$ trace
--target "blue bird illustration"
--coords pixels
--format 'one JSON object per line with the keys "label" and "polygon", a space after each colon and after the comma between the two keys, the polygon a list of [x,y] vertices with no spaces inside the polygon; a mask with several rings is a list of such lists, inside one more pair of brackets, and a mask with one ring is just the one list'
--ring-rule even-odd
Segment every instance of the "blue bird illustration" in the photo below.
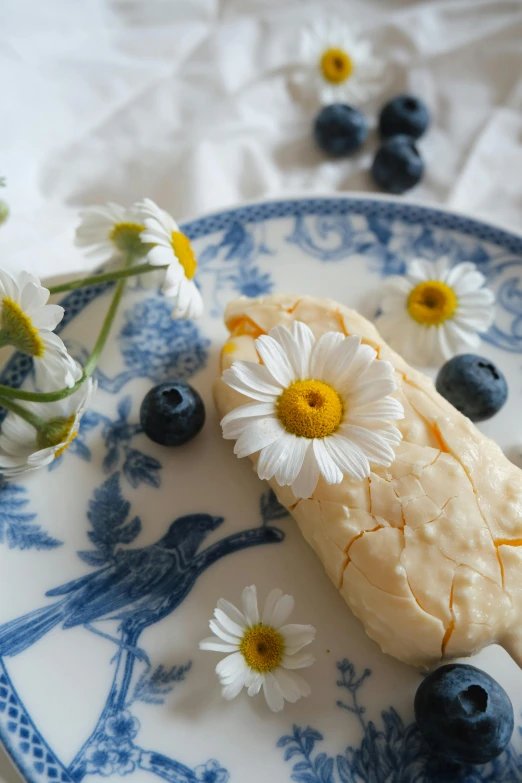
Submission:
{"label": "blue bird illustration", "polygon": [[118,549],[111,564],[47,592],[46,596],[62,598],[55,603],[37,610],[0,626],[0,656],[14,656],[29,647],[61,622],[63,630],[82,625],[103,636],[111,637],[92,627],[92,623],[101,620],[120,620],[123,641],[113,640],[123,647],[134,650],[137,657],[144,657],[136,647],[136,640],[144,629],[170,614],[186,597],[200,573],[219,558],[229,553],[255,544],[279,541],[283,534],[275,528],[265,527],[254,528],[225,538],[197,555],[198,550],[205,538],[223,522],[223,518],[202,513],[184,516],[173,522],[164,536],[155,544],[139,549]]}
{"label": "blue bird illustration", "polygon": [[[204,539],[224,522],[223,517],[200,513],[183,516],[171,523],[165,535],[154,544],[141,548],[121,548],[119,544],[129,544],[139,533],[142,524],[137,517],[129,522],[130,504],[121,496],[119,476],[116,472],[94,493],[87,515],[93,529],[87,535],[96,549],[77,553],[83,561],[95,566],[97,570],[48,591],[46,595],[57,600],[50,604],[0,626],[0,656],[15,656],[30,647],[55,627],[68,628],[82,626],[117,645],[113,680],[107,698],[95,727],[68,767],[68,774],[78,783],[88,774],[91,755],[98,748],[113,742],[107,734],[108,722],[122,715],[134,698],[128,696],[133,683],[136,661],[145,662],[145,677],[151,666],[147,654],[137,646],[141,633],[173,612],[189,593],[201,573],[223,557],[252,546],[283,541],[284,532],[268,523],[284,517],[286,513],[270,492],[262,496],[260,504],[261,525],[228,536],[201,550]],[[159,753],[145,750],[132,741],[131,745],[139,767],[172,783],[197,783],[196,773],[184,765]],[[93,625],[102,621],[117,622],[117,636],[111,636]]]}

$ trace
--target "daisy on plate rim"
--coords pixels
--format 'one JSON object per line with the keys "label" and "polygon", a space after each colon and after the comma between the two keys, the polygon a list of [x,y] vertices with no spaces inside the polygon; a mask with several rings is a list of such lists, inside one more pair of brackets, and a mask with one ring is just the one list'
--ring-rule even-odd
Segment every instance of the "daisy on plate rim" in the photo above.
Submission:
{"label": "daisy on plate rim", "polygon": [[59,390],[65,387],[71,388],[80,379],[82,371],[77,362],[69,355],[63,342],[53,331],[65,315],[63,307],[55,304],[48,304],[49,290],[42,286],[38,278],[30,273],[22,271],[12,275],[0,268],[0,346],[10,345],[33,359],[36,387],[46,392]]}
{"label": "daisy on plate rim", "polygon": [[127,208],[113,202],[107,202],[106,204],[89,206],[80,211],[80,223],[76,230],[75,242],[77,246],[84,248],[88,254],[97,256],[101,260],[109,260],[115,255],[131,256],[136,260],[147,255],[149,248],[142,242],[141,235],[145,228],[140,211],[134,206]]}
{"label": "daisy on plate rim", "polygon": [[384,339],[407,360],[420,365],[436,365],[446,361],[459,352],[477,348],[480,342],[480,334],[486,332],[493,322],[495,315],[495,293],[485,286],[486,279],[472,262],[463,262],[451,267],[447,257],[435,262],[419,259],[409,262],[405,276],[391,276],[384,281],[381,311],[376,324]]}
{"label": "daisy on plate rim", "polygon": [[307,63],[311,78],[311,83],[317,92],[323,105],[336,102],[351,103],[361,103],[374,96],[380,88],[385,68],[383,61],[374,55],[370,42],[341,20],[323,20],[304,29],[301,44],[302,60]]}
{"label": "daisy on plate rim", "polygon": [[310,625],[287,624],[294,607],[294,599],[277,588],[268,593],[262,613],[258,609],[257,588],[252,584],[242,591],[242,611],[221,597],[214,612],[214,619],[209,622],[210,628],[215,635],[200,641],[200,650],[230,653],[216,665],[216,672],[222,686],[222,696],[228,700],[234,699],[245,686],[249,696],[255,696],[262,688],[269,708],[276,713],[284,708],[284,700],[294,703],[311,692],[309,684],[294,670],[311,666],[315,660],[314,656],[301,650],[315,639],[315,628]]}
{"label": "daisy on plate rim", "polygon": [[63,454],[78,434],[81,418],[90,405],[96,389],[96,381],[88,377],[74,393],[60,401],[45,403],[25,402],[24,407],[47,422],[47,429],[39,431],[27,421],[13,412],[8,412],[0,430],[0,476],[8,478],[35,470],[48,464]]}
{"label": "daisy on plate rim", "polygon": [[279,325],[256,339],[255,346],[262,363],[236,361],[221,376],[228,386],[255,401],[230,411],[221,422],[224,438],[237,440],[233,451],[240,458],[259,452],[257,471],[261,479],[275,479],[280,486],[291,486],[295,498],[308,498],[313,494],[320,476],[329,484],[339,484],[346,474],[359,481],[370,475],[370,462],[388,467],[395,458],[393,447],[401,443],[401,432],[389,422],[405,417],[402,405],[389,395],[397,388],[392,365],[377,358],[376,351],[355,336],[345,336],[338,332],[327,332],[316,340],[311,330],[305,323],[294,321],[290,327]]}
{"label": "daisy on plate rim", "polygon": [[203,313],[203,300],[194,280],[197,268],[197,262],[189,239],[180,229],[173,217],[159,207],[150,199],[145,199],[136,206],[142,216],[146,229],[141,235],[142,241],[152,246],[148,253],[149,263],[160,266],[168,265],[162,290],[164,295],[174,300],[173,318],[198,318]]}

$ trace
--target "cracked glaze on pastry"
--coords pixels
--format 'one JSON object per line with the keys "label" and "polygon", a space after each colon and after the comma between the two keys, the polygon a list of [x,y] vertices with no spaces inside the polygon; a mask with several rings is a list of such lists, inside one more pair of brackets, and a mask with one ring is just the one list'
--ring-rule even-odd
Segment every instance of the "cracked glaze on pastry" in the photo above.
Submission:
{"label": "cracked glaze on pastry", "polygon": [[[356,312],[329,300],[306,296],[276,295],[254,300],[242,297],[228,304],[224,320],[231,334],[221,353],[221,371],[237,360],[260,362],[253,341],[276,325],[298,320],[307,323],[317,337],[328,330],[357,335],[395,368],[397,390],[393,395],[404,405],[405,419],[395,423],[404,436],[391,467],[374,466],[370,478],[359,482],[346,475],[340,485],[328,485],[321,479],[311,499],[297,500],[289,487],[281,487],[273,480],[269,482],[281,503],[290,510],[307,542],[314,548],[327,573],[369,635],[386,652],[407,663],[427,667],[444,658],[470,655],[492,642],[502,644],[522,667],[522,472],[505,458],[500,448],[438,394],[428,378],[412,368],[384,342],[373,325]],[[214,397],[221,416],[250,400],[217,380]]]}

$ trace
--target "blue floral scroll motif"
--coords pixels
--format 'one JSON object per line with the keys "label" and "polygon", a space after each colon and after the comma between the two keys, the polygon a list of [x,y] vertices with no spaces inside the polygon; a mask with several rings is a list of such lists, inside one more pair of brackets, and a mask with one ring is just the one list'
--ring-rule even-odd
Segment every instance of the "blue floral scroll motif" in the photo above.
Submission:
{"label": "blue floral scroll motif", "polygon": [[337,706],[355,716],[359,722],[363,737],[358,747],[348,746],[342,754],[332,757],[323,752],[317,752],[317,745],[325,739],[321,732],[311,727],[304,728],[294,725],[291,733],[282,737],[276,745],[284,750],[284,760],[292,763],[291,779],[297,783],[515,783],[522,780],[522,757],[512,745],[497,759],[488,764],[479,766],[459,764],[431,754],[425,744],[415,723],[406,725],[393,707],[381,713],[382,729],[378,729],[374,723],[365,719],[365,708],[359,703],[358,692],[364,682],[371,674],[371,670],[365,669],[359,677],[354,666],[347,658],[337,663],[338,676],[337,685],[346,692],[337,702]]}
{"label": "blue floral scroll motif", "polygon": [[20,485],[0,480],[0,544],[7,544],[10,549],[19,549],[24,550],[28,549],[47,550],[61,546],[62,542],[52,537],[43,530],[34,521],[37,515],[27,510],[28,500],[26,488]]}
{"label": "blue floral scroll motif", "polygon": [[364,219],[360,222],[364,225],[357,227],[353,217],[348,215],[316,216],[306,219],[301,216],[296,216],[293,231],[285,238],[288,243],[295,244],[305,253],[313,256],[323,262],[336,262],[346,259],[349,254],[362,253],[375,242],[374,237],[367,227]]}
{"label": "blue floral scroll motif", "polygon": [[274,283],[270,274],[262,272],[257,264],[259,257],[264,254],[272,254],[265,242],[265,225],[252,226],[235,220],[224,233],[220,241],[206,246],[199,257],[199,269],[202,274],[213,276],[212,306],[211,315],[220,316],[223,309],[223,303],[218,295],[225,289],[234,291],[241,295],[255,297],[270,293],[273,289]]}
{"label": "blue floral scroll motif", "polygon": [[[131,411],[132,397],[128,395],[119,400],[117,407],[117,417],[113,419],[96,411],[90,410],[85,413],[82,419],[78,435],[71,445],[70,450],[78,456],[87,461],[91,461],[91,452],[86,442],[86,435],[101,425],[101,437],[104,443],[106,451],[102,464],[103,470],[107,474],[121,466],[123,475],[134,488],[144,483],[157,488],[161,482],[160,476],[161,464],[157,459],[139,450],[132,445],[134,437],[144,432],[139,424],[128,422]],[[63,458],[63,455],[49,464],[49,470],[54,470]]]}
{"label": "blue floral scroll motif", "polygon": [[163,536],[153,546],[131,547],[141,532],[141,520],[132,514],[131,503],[123,496],[120,473],[116,472],[95,490],[88,507],[87,517],[91,527],[87,534],[91,548],[78,552],[79,559],[93,568],[91,572],[48,591],[46,596],[54,601],[21,617],[0,626],[0,658],[14,656],[36,643],[52,629],[60,625],[64,633],[70,628],[79,626],[101,637],[116,648],[112,685],[96,725],[68,768],[68,774],[78,783],[87,775],[105,777],[130,775],[138,770],[146,771],[172,783],[227,783],[230,774],[214,758],[193,769],[160,753],[143,748],[139,745],[140,723],[131,707],[139,701],[152,705],[162,703],[174,687],[183,683],[191,668],[191,662],[153,667],[146,650],[139,646],[140,637],[147,628],[165,618],[181,604],[203,572],[223,557],[249,547],[284,541],[284,533],[270,523],[287,515],[270,490],[260,498],[260,525],[222,538],[203,549],[204,539],[225,522],[223,518],[206,513],[189,514],[173,521]]}

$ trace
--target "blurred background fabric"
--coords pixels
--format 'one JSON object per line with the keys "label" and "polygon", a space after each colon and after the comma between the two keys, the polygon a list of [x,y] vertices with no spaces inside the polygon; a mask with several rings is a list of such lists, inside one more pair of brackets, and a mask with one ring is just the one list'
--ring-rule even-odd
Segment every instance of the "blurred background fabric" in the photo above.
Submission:
{"label": "blurred background fabric", "polygon": [[[79,206],[114,200],[125,205],[149,195],[180,221],[253,199],[311,193],[373,191],[368,170],[378,142],[374,129],[362,151],[351,159],[329,161],[314,146],[311,131],[316,108],[305,104],[295,89],[299,36],[304,25],[335,14],[360,27],[387,64],[387,82],[379,96],[364,108],[373,129],[381,103],[406,89],[426,101],[432,111],[432,127],[419,144],[427,166],[424,182],[408,195],[407,199],[449,206],[520,231],[522,216],[522,0],[212,0],[1,0],[0,9],[0,174],[6,175],[8,186],[0,195],[10,203],[11,217],[0,230],[1,264],[27,269],[43,277],[86,268],[89,262],[72,244]],[[0,776],[9,781],[19,780],[2,756]]]}
{"label": "blurred background fabric", "polygon": [[419,144],[427,169],[423,183],[407,195],[407,199],[446,205],[520,230],[522,210],[522,0],[319,0],[45,0],[2,0],[0,7],[0,170],[9,184],[0,194],[11,205],[11,218],[0,230],[1,261],[43,275],[82,269],[89,263],[72,244],[78,206],[113,200],[126,204],[149,195],[180,221],[252,199],[319,192],[374,191],[368,170],[378,142],[374,130],[362,150],[353,158],[331,161],[315,148],[310,132],[317,107],[306,105],[294,88],[300,31],[306,24],[338,14],[361,29],[387,64],[387,81],[379,97],[363,107],[373,128],[382,101],[408,89],[427,102],[432,112],[433,124]]}

